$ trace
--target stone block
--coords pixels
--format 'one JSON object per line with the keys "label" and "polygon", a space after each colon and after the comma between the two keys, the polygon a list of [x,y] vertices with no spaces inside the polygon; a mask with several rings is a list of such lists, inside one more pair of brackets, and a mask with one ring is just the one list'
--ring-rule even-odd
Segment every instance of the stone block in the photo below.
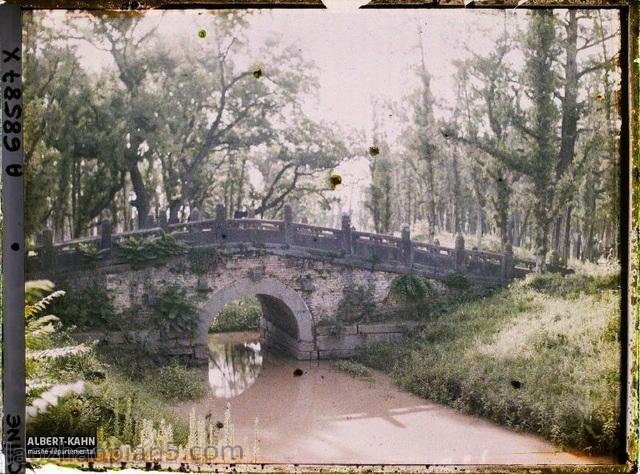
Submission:
{"label": "stone block", "polygon": [[403,333],[416,327],[418,323],[414,321],[408,321],[404,322],[393,322],[371,323],[358,323],[358,332],[364,334],[387,333]]}
{"label": "stone block", "polygon": [[207,279],[203,277],[199,277],[197,281],[196,287],[196,291],[200,292],[204,292],[209,290],[210,289],[209,284]]}
{"label": "stone block", "polygon": [[335,337],[333,336],[318,336],[316,341],[318,350],[320,351],[337,350],[354,350],[366,343],[366,336],[361,334],[357,334],[355,335],[343,335]]}
{"label": "stone block", "polygon": [[[355,325],[343,326],[341,329],[334,325],[325,325],[316,327],[316,336],[332,336],[334,337],[342,335],[354,335],[358,333],[358,326],[354,324]],[[339,334],[337,336],[334,332],[339,330]]]}
{"label": "stone block", "polygon": [[265,268],[263,267],[257,267],[255,268],[251,268],[248,273],[249,274],[249,278],[254,281],[257,281],[261,279],[265,276]]}
{"label": "stone block", "polygon": [[301,281],[301,289],[304,291],[314,291],[316,288],[313,282],[310,278],[302,278]]}
{"label": "stone block", "polygon": [[163,347],[169,355],[179,355],[194,356],[194,349],[190,347]]}
{"label": "stone block", "polygon": [[193,339],[189,338],[175,338],[177,339],[172,339],[170,340],[172,345],[178,347],[192,347],[196,344]]}
{"label": "stone block", "polygon": [[200,360],[208,359],[209,355],[209,351],[207,346],[203,344],[199,344],[197,345],[196,345],[192,348],[193,352],[193,356],[197,359],[202,359]]}

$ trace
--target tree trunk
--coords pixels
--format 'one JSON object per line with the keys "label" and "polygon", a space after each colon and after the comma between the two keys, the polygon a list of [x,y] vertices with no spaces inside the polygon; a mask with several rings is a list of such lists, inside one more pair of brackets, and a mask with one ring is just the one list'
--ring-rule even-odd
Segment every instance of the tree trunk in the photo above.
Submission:
{"label": "tree trunk", "polygon": [[136,197],[131,203],[137,209],[137,216],[138,228],[142,229],[146,228],[147,219],[150,209],[150,204],[147,192],[142,175],[140,172],[136,161],[129,164],[129,173],[131,181]]}
{"label": "tree trunk", "polygon": [[569,206],[567,210],[564,217],[565,222],[564,235],[564,242],[561,256],[563,264],[566,265],[568,261],[570,254],[571,230],[571,218],[572,214],[573,206]]}

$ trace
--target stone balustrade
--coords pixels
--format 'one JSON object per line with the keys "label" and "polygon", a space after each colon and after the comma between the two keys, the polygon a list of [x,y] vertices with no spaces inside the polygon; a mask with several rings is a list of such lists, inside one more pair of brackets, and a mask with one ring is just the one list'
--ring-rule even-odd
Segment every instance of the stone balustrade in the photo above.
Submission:
{"label": "stone balustrade", "polygon": [[[40,236],[35,250],[29,253],[28,272],[43,273],[86,265],[88,259],[103,265],[117,264],[120,256],[119,242],[128,237],[143,238],[170,232],[176,239],[195,247],[246,244],[268,249],[277,249],[281,254],[290,251],[300,257],[305,252],[314,258],[328,258],[362,266],[385,268],[392,271],[425,274],[432,278],[445,278],[453,272],[462,272],[474,283],[493,286],[506,284],[514,278],[520,278],[535,270],[535,262],[515,258],[509,245],[503,254],[466,249],[463,235],[457,234],[454,249],[412,240],[409,225],[402,226],[401,237],[357,231],[353,228],[349,215],[343,215],[339,229],[296,223],[290,205],[284,205],[282,220],[271,220],[251,218],[228,219],[224,205],[218,204],[213,219],[202,219],[199,210],[193,209],[189,222],[168,224],[165,217],[158,219],[158,227],[113,234],[111,222],[107,220],[102,221],[99,235],[95,236],[54,243],[52,230],[46,228]],[[570,272],[562,267],[548,267],[549,271]]]}

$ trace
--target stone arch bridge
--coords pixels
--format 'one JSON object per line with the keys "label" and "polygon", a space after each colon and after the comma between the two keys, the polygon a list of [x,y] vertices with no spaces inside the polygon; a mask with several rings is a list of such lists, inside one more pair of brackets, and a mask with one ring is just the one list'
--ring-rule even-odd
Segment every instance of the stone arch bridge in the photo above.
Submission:
{"label": "stone arch bridge", "polygon": [[[534,263],[516,258],[509,249],[503,254],[466,249],[462,236],[457,235],[455,249],[411,240],[408,226],[404,227],[400,237],[355,231],[348,216],[343,216],[341,229],[326,228],[294,222],[291,206],[284,206],[283,220],[243,219],[227,219],[224,207],[218,205],[215,218],[167,225],[125,233],[112,233],[110,221],[103,221],[98,236],[54,243],[50,229],[43,232],[35,250],[30,253],[27,264],[28,278],[51,278],[54,282],[65,280],[75,289],[92,283],[102,285],[110,292],[118,309],[141,308],[139,319],[127,330],[89,332],[77,336],[102,339],[107,343],[159,346],[171,353],[202,358],[206,356],[207,331],[212,319],[229,302],[245,296],[256,296],[263,307],[263,331],[268,344],[288,352],[298,359],[329,358],[351,356],[358,346],[374,341],[399,338],[416,323],[407,322],[345,323],[338,320],[338,309],[345,297],[345,288],[366,287],[375,303],[382,304],[392,282],[398,275],[413,272],[430,280],[437,291],[447,291],[444,283],[452,273],[462,272],[473,286],[499,287],[534,270]],[[198,330],[192,334],[164,337],[149,321],[148,313],[158,289],[171,284],[182,286],[199,310]],[[138,264],[128,262],[122,244],[129,237],[143,239],[164,234],[169,233],[186,248],[183,253]]]}

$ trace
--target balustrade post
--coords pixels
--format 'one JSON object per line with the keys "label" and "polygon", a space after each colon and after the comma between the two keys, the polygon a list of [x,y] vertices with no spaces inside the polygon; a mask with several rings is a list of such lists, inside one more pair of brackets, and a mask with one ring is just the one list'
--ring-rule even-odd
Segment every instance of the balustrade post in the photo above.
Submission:
{"label": "balustrade post", "polygon": [[466,256],[465,247],[465,242],[463,237],[461,233],[457,233],[455,240],[455,267],[457,271],[463,271],[465,267]]}
{"label": "balustrade post", "polygon": [[[196,207],[195,207],[191,210],[190,214],[189,219],[190,222],[198,222],[202,220],[200,210]],[[216,214],[218,210],[218,209],[217,204],[216,209]],[[224,214],[224,206],[222,206],[223,210],[223,216]],[[217,218],[217,213],[216,216]]]}
{"label": "balustrade post", "polygon": [[53,231],[49,228],[44,228],[40,236],[40,242],[41,246],[39,250],[40,258],[42,264],[45,270],[53,270],[55,266],[55,250],[53,244]]}
{"label": "balustrade post", "polygon": [[[188,221],[192,224],[188,227],[189,232],[194,232],[200,230],[200,226],[196,224],[198,223],[197,222],[201,221],[201,215],[199,209],[195,206],[190,212]],[[216,213],[217,211],[217,206],[216,208]]]}
{"label": "balustrade post", "polygon": [[512,245],[508,242],[505,246],[505,250],[502,257],[501,268],[503,283],[505,286],[513,279],[514,261]]}
{"label": "balustrade post", "polygon": [[541,247],[537,247],[535,251],[535,271],[538,273],[542,273],[546,271],[546,267],[545,256]]}
{"label": "balustrade post", "polygon": [[100,245],[99,250],[110,254],[112,247],[112,224],[110,219],[105,219],[101,221],[100,230]]}
{"label": "balustrade post", "polygon": [[283,208],[283,226],[284,240],[286,244],[290,244],[294,242],[294,237],[293,210],[290,204],[285,204]]}
{"label": "balustrade post", "polygon": [[341,220],[342,244],[342,250],[349,255],[353,253],[353,230],[351,224],[351,218],[349,214],[343,213]]}
{"label": "balustrade post", "polygon": [[214,226],[215,230],[215,236],[217,240],[226,240],[227,236],[226,207],[221,203],[217,203],[215,207],[215,222]]}
{"label": "balustrade post", "polygon": [[401,231],[401,251],[402,259],[403,263],[407,266],[411,266],[413,263],[413,248],[410,233],[410,226],[407,224],[403,224]]}
{"label": "balustrade post", "polygon": [[166,210],[161,210],[159,214],[158,222],[158,226],[165,231],[169,230],[168,229],[168,222],[166,212]]}

